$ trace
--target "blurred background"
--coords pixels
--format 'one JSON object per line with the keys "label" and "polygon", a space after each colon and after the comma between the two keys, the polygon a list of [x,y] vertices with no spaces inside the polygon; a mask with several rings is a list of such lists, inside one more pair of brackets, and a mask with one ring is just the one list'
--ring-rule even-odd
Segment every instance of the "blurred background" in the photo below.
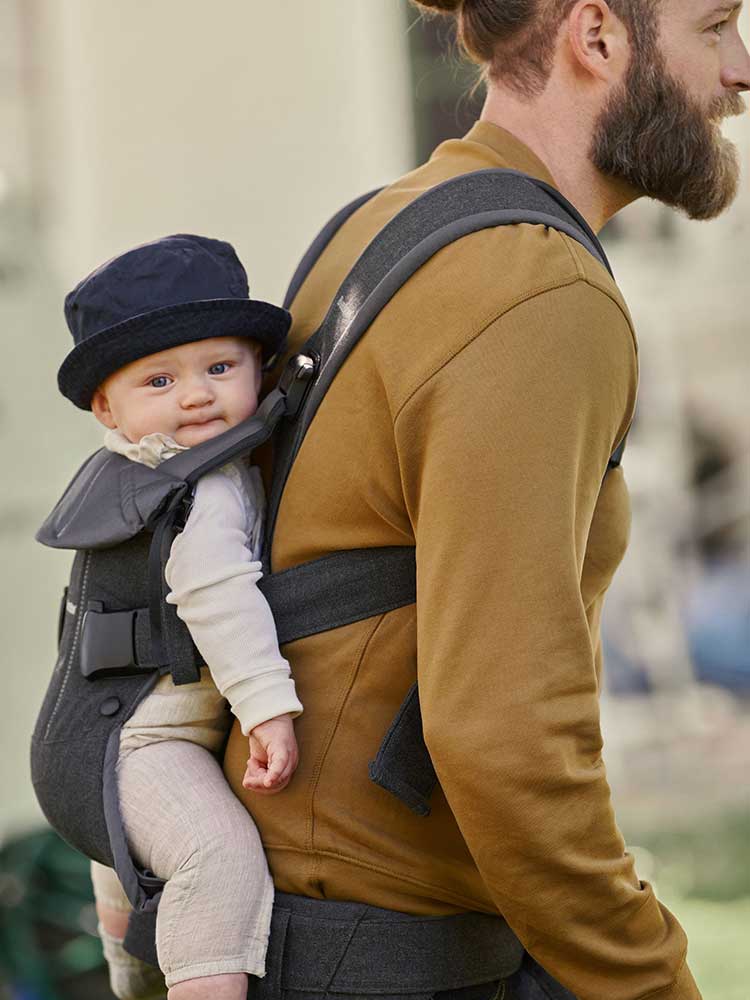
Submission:
{"label": "blurred background", "polygon": [[[0,324],[3,352],[0,434],[4,468],[0,498],[4,717],[0,768],[0,998],[108,997],[84,862],[46,830],[29,785],[27,757],[30,732],[54,661],[56,610],[71,560],[33,543],[34,532],[83,458],[101,443],[97,424],[58,395],[54,375],[70,344],[62,315],[62,296],[85,272],[129,246],[171,232],[202,232],[232,241],[248,269],[252,296],[279,302],[296,263],[322,222],[353,196],[387,182],[426,158],[439,140],[464,133],[478,114],[482,96],[469,96],[475,74],[455,57],[449,27],[439,20],[424,21],[401,0],[373,3],[162,0],[149,5],[73,0],[0,0]],[[650,879],[689,932],[691,964],[706,1000],[748,1000],[750,993],[750,414],[748,375],[750,369],[750,117],[726,125],[742,152],[744,173],[741,197],[725,218],[693,224],[650,202],[633,204],[602,235],[640,333],[642,380],[639,412],[624,461],[634,510],[632,545],[608,599],[605,618],[604,750],[618,818],[642,879]]]}

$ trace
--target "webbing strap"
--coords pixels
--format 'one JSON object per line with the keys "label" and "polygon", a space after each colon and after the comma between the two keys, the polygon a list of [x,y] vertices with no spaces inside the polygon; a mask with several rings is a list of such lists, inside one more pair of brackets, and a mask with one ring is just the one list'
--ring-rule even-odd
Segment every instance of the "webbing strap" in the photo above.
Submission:
{"label": "webbing strap", "polygon": [[[414,603],[416,599],[416,559],[413,545],[339,551],[263,578],[257,584],[272,607],[280,645],[374,616]],[[162,608],[152,603],[150,608],[127,613],[135,618],[134,666],[147,670],[154,670],[152,635],[154,631],[152,624],[156,615],[156,633],[163,632]],[[195,679],[192,660],[178,670],[177,683],[187,683]],[[162,673],[171,664],[165,652]]]}
{"label": "webbing strap", "polygon": [[149,613],[151,644],[151,655],[158,668],[168,668],[176,685],[194,683],[200,679],[200,659],[190,634],[178,617],[174,606],[166,602],[166,590],[163,571],[177,530],[181,498],[178,498],[160,518],[153,533],[148,560],[149,584]]}
{"label": "webbing strap", "polygon": [[272,608],[280,643],[285,643],[383,613],[413,603],[416,599],[416,572],[415,549],[411,545],[341,551],[262,578],[258,585]]}

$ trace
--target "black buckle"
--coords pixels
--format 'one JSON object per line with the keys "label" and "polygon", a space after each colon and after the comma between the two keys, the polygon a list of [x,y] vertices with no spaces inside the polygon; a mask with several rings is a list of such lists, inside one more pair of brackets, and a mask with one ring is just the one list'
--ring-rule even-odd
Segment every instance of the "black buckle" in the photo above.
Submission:
{"label": "black buckle", "polygon": [[80,643],[80,671],[86,677],[92,679],[98,676],[128,676],[152,671],[154,666],[140,666],[136,663],[135,642],[135,622],[137,611],[106,612],[102,610],[100,602],[91,602],[84,614],[81,630]]}
{"label": "black buckle", "polygon": [[286,409],[285,416],[294,417],[300,409],[317,371],[320,358],[303,354],[298,354],[290,358],[279,380],[277,387],[286,398]]}

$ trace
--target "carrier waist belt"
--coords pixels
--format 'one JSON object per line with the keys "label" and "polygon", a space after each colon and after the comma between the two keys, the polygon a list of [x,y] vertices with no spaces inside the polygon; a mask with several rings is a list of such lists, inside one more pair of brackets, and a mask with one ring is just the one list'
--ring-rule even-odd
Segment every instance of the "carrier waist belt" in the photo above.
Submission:
{"label": "carrier waist belt", "polygon": [[251,981],[249,1000],[279,997],[285,989],[311,993],[357,993],[431,995],[436,992],[508,978],[519,967],[524,949],[502,917],[471,912],[445,917],[415,916],[363,904],[315,899],[277,892],[274,905],[265,979]]}

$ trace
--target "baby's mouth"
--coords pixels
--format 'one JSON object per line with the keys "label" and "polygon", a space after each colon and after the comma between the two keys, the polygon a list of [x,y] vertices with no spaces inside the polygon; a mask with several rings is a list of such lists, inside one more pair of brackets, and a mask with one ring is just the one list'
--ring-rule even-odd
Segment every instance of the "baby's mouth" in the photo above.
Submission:
{"label": "baby's mouth", "polygon": [[189,427],[200,426],[221,420],[221,417],[217,416],[207,418],[199,419],[186,422],[180,425],[180,430]]}

